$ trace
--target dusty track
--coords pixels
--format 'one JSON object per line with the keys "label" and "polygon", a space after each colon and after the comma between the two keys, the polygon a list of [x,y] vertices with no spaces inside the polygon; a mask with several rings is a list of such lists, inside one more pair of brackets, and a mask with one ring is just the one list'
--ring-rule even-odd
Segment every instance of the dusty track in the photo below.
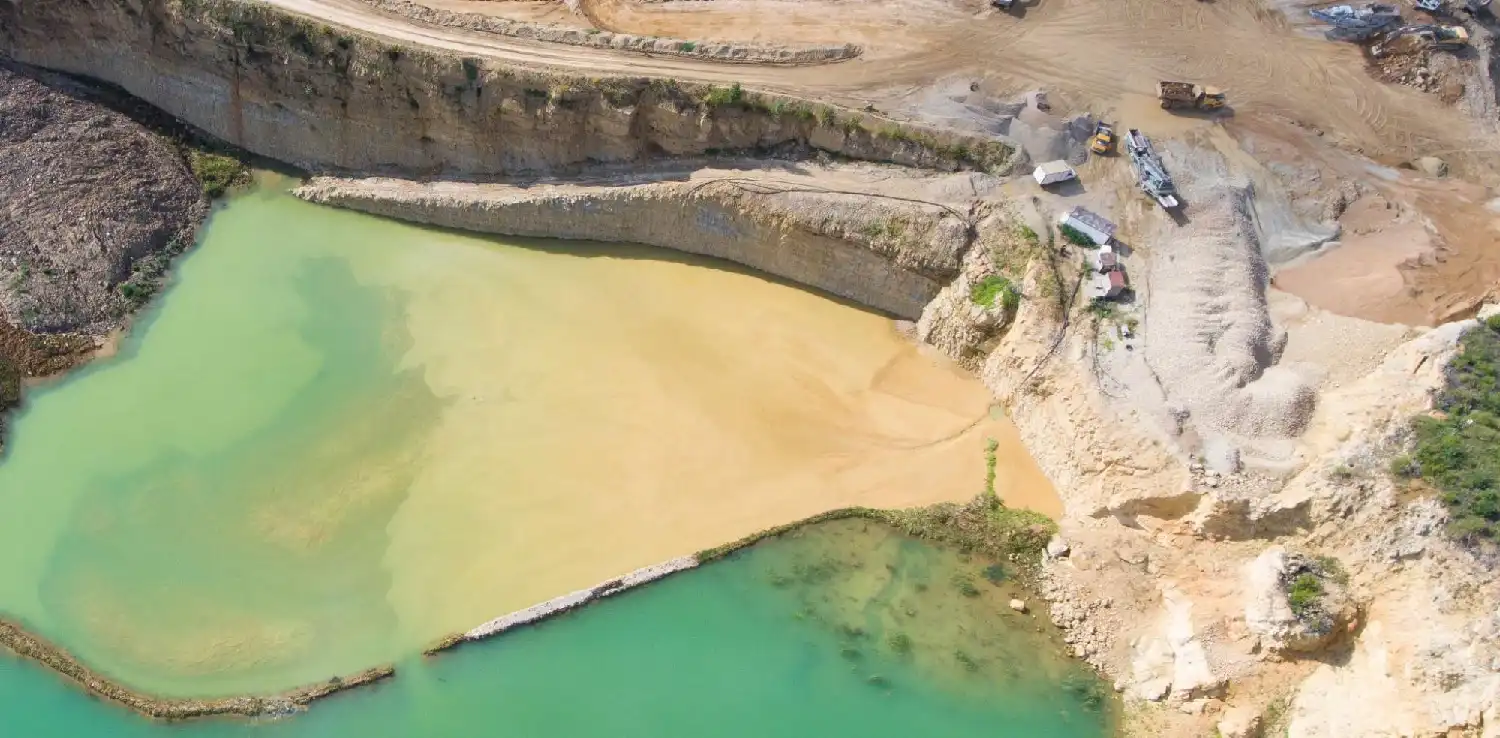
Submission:
{"label": "dusty track", "polygon": [[[427,27],[382,14],[355,0],[264,0],[294,12],[389,37],[524,65],[713,82],[727,82],[855,104],[894,105],[945,76],[972,79],[999,93],[1045,86],[1067,107],[1104,113],[1147,106],[1155,79],[1171,77],[1205,81],[1228,88],[1238,115],[1277,115],[1322,130],[1375,159],[1393,163],[1420,154],[1458,154],[1500,164],[1493,145],[1479,142],[1472,121],[1423,92],[1381,84],[1368,75],[1358,47],[1312,38],[1258,0],[1122,0],[1042,0],[1010,16],[995,12],[978,0],[920,0],[852,5],[833,1],[791,3],[781,0],[639,3],[628,0],[587,0],[587,16],[603,29],[689,38],[778,42],[857,42],[866,46],[865,57],[822,70],[734,66],[605,50],[572,48],[456,30]],[[449,9],[538,17],[534,4],[434,0]]]}

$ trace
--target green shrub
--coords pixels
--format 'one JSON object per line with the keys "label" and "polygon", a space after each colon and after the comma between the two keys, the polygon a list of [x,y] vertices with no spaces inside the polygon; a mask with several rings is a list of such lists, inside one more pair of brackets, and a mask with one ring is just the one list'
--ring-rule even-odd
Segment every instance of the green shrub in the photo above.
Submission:
{"label": "green shrub", "polygon": [[1319,602],[1324,591],[1322,583],[1316,575],[1311,573],[1303,573],[1295,578],[1288,593],[1289,601],[1292,610],[1299,618],[1311,612]]}
{"label": "green shrub", "polygon": [[686,41],[679,44],[679,50],[683,52],[691,52],[695,50],[697,45],[696,42],[690,41]]}
{"label": "green shrub", "polygon": [[1320,573],[1324,578],[1342,585],[1347,584],[1349,576],[1341,561],[1334,556],[1317,556],[1314,561]]}
{"label": "green shrub", "polygon": [[1493,317],[1461,337],[1461,350],[1447,366],[1447,384],[1434,403],[1439,413],[1414,419],[1415,444],[1411,454],[1394,458],[1389,467],[1398,478],[1421,479],[1436,488],[1450,513],[1450,534],[1469,543],[1500,541],[1500,322]]}
{"label": "green shrub", "polygon": [[731,105],[740,105],[744,99],[744,92],[740,83],[736,82],[729,87],[711,87],[704,97],[703,102],[710,107],[721,107]]}
{"label": "green shrub", "polygon": [[995,488],[998,442],[993,439],[987,439],[986,443],[985,452],[986,474],[983,494],[987,498],[999,500]]}
{"label": "green shrub", "polygon": [[211,198],[221,197],[232,187],[248,179],[249,170],[244,163],[233,157],[190,148],[188,152],[188,160],[191,171],[200,184],[205,195]]}
{"label": "green shrub", "polygon": [[1066,240],[1076,245],[1087,248],[1096,248],[1099,246],[1090,237],[1077,229],[1065,224],[1059,225],[1058,230]]}
{"label": "green shrub", "polygon": [[1021,294],[1008,279],[999,275],[989,275],[971,286],[970,298],[974,303],[987,308],[994,307],[997,301],[1008,311],[1013,311],[1019,304]]}

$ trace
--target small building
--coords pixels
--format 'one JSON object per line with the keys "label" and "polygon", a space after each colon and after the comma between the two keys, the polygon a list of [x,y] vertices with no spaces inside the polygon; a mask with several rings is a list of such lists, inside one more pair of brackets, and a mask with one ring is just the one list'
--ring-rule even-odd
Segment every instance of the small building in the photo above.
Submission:
{"label": "small building", "polygon": [[1033,175],[1038,184],[1044,186],[1077,178],[1076,173],[1066,161],[1058,160],[1039,164],[1035,169]]}
{"label": "small building", "polygon": [[1107,273],[1108,289],[1105,296],[1109,298],[1113,298],[1118,296],[1128,288],[1128,282],[1124,271],[1116,269]]}
{"label": "small building", "polygon": [[1093,266],[1098,273],[1103,274],[1122,269],[1117,256],[1113,251],[1103,248],[1093,254],[1092,259],[1094,263]]}
{"label": "small building", "polygon": [[1111,242],[1117,229],[1116,225],[1098,214],[1081,207],[1074,207],[1060,218],[1060,224],[1066,226],[1084,234],[1096,244],[1102,246]]}
{"label": "small building", "polygon": [[1088,283],[1087,294],[1090,299],[1112,299],[1121,295],[1128,287],[1128,281],[1124,271],[1118,269],[1104,273],[1095,273]]}

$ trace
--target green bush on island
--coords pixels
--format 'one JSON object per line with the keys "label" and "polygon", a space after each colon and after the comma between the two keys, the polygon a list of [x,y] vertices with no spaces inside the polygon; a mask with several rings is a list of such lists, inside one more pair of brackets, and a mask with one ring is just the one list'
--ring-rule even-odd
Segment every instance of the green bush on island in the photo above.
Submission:
{"label": "green bush on island", "polygon": [[1411,453],[1392,459],[1391,472],[1402,478],[1419,479],[1437,489],[1450,514],[1449,534],[1467,543],[1500,544],[1500,316],[1494,316],[1468,332],[1460,339],[1460,351],[1447,366],[1447,384],[1436,400],[1435,413],[1414,418],[1415,445]]}

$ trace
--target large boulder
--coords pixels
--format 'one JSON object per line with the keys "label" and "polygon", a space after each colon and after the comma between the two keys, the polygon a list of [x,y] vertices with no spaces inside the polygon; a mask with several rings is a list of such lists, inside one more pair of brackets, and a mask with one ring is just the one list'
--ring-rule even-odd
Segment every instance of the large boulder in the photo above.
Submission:
{"label": "large boulder", "polygon": [[[1244,586],[1245,622],[1248,630],[1257,637],[1264,652],[1270,655],[1315,653],[1329,646],[1356,620],[1358,613],[1343,584],[1341,572],[1332,560],[1322,561],[1287,551],[1280,546],[1272,546],[1246,565],[1243,572]],[[1294,599],[1293,590],[1300,590]]]}

